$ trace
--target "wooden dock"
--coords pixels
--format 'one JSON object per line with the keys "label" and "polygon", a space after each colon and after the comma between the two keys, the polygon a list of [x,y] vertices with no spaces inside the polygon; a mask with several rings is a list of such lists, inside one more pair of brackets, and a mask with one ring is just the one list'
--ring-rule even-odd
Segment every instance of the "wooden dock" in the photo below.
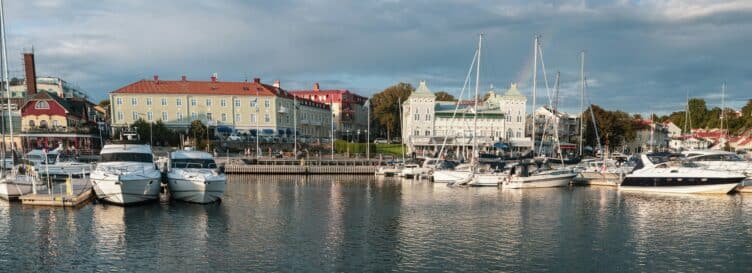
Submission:
{"label": "wooden dock", "polygon": [[379,166],[372,165],[249,165],[231,164],[225,166],[225,172],[229,174],[300,174],[304,175],[327,174],[368,174],[373,175]]}
{"label": "wooden dock", "polygon": [[42,206],[69,207],[77,208],[86,204],[93,196],[93,191],[88,179],[79,179],[81,178],[72,180],[70,192],[66,189],[67,187],[65,183],[53,183],[52,190],[48,189],[32,194],[24,195],[19,198],[23,205]]}

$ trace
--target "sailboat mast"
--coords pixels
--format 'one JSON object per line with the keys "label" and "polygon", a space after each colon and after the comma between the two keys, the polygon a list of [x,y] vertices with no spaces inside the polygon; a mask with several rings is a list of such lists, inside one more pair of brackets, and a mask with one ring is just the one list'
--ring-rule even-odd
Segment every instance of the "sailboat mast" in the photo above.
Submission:
{"label": "sailboat mast", "polygon": [[[8,122],[11,145],[10,146],[12,151],[14,147],[13,128],[12,114],[11,107],[11,97],[9,87],[8,62],[7,61],[6,34],[4,15],[3,1],[0,0],[0,33],[1,31],[0,39],[0,43],[2,43],[1,50],[2,51],[0,56],[2,59],[2,72],[3,82],[7,98]],[[37,79],[26,79],[27,81],[30,80],[34,81]]]}
{"label": "sailboat mast", "polygon": [[722,85],[722,102],[720,122],[721,122],[720,126],[721,132],[721,137],[724,138],[724,131],[723,133],[725,118],[725,98],[726,82],[724,81]]}
{"label": "sailboat mast", "polygon": [[585,53],[583,49],[580,55],[581,55],[580,62],[580,71],[581,89],[580,111],[581,117],[580,115],[579,134],[579,155],[582,156],[583,150],[583,138],[584,124],[583,120],[584,112],[584,99],[585,95],[584,92],[585,88],[584,77],[584,71]]}
{"label": "sailboat mast", "polygon": [[474,155],[471,159],[474,163],[475,157],[478,153],[477,146],[477,125],[478,105],[478,101],[480,81],[480,64],[482,49],[482,44],[483,36],[482,32],[479,36],[478,51],[476,66],[476,74],[475,93],[474,112],[475,112],[473,120],[473,153]]}
{"label": "sailboat mast", "polygon": [[532,105],[531,114],[532,120],[531,125],[532,123],[531,138],[532,144],[533,156],[535,156],[535,137],[536,117],[535,113],[536,101],[536,92],[537,70],[537,58],[539,42],[539,35],[536,35],[534,39],[533,73],[532,94]]}

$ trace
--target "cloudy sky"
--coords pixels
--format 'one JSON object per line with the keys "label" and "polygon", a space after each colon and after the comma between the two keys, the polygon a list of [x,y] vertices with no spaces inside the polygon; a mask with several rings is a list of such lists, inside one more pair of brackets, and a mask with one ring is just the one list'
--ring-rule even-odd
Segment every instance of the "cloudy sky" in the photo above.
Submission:
{"label": "cloudy sky", "polygon": [[[345,88],[367,96],[400,81],[416,84],[421,79],[427,80],[430,88],[459,94],[474,54],[479,32],[485,34],[481,66],[481,86],[484,91],[491,85],[504,89],[512,82],[518,82],[526,93],[530,90],[533,35],[541,33],[545,66],[552,83],[555,70],[562,73],[561,107],[566,110],[579,110],[579,51],[586,50],[586,72],[591,102],[607,107],[642,113],[682,110],[686,95],[706,98],[709,105],[720,105],[720,85],[727,81],[727,104],[737,107],[752,96],[752,0],[652,0],[578,1],[524,0],[500,1],[441,0],[405,1],[396,0],[348,1],[281,0],[275,1],[188,0],[172,1],[151,0],[105,1],[68,0],[5,0],[11,75],[22,76],[21,52],[33,46],[36,53],[38,74],[59,76],[80,86],[96,100],[106,98],[108,92],[135,81],[158,75],[163,79],[177,79],[184,74],[190,79],[208,79],[212,72],[218,72],[220,80],[236,81],[257,77],[268,83],[278,78],[286,89],[308,88],[317,81],[325,88]],[[543,87],[538,100],[545,100]],[[544,84],[540,75],[539,86]]]}

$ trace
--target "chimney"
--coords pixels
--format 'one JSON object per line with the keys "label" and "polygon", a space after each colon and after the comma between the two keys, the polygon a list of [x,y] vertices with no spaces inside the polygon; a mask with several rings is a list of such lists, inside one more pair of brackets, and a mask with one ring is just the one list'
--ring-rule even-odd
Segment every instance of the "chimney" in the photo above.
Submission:
{"label": "chimney", "polygon": [[216,72],[214,73],[212,73],[211,80],[212,82],[216,82],[217,80],[217,76],[218,76]]}
{"label": "chimney", "polygon": [[34,55],[34,52],[29,53],[23,53],[24,59],[25,73],[26,81],[25,79],[27,90],[27,96],[33,95],[37,93],[36,78]]}
{"label": "chimney", "polygon": [[275,80],[273,84],[274,87],[279,88],[280,88],[281,84],[280,86],[280,80]]}
{"label": "chimney", "polygon": [[186,81],[187,79],[185,75],[182,75],[181,78],[182,81]]}
{"label": "chimney", "polygon": [[313,90],[314,91],[320,91],[319,87],[319,83],[314,83]]}
{"label": "chimney", "polygon": [[159,83],[159,79],[158,75],[154,75],[153,78],[156,84],[157,83],[158,84]]}
{"label": "chimney", "polygon": [[258,83],[256,84],[260,83],[260,78],[254,78],[254,83]]}

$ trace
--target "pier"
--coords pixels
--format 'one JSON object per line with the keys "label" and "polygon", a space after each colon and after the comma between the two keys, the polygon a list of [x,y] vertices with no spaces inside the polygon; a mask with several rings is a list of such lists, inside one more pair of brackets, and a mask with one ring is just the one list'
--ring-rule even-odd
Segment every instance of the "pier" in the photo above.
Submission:
{"label": "pier", "polygon": [[91,184],[88,179],[75,178],[71,180],[70,185],[66,185],[66,183],[53,183],[52,188],[38,191],[36,194],[29,194],[19,197],[19,199],[23,205],[41,206],[70,207],[77,208],[86,204],[94,196]]}

